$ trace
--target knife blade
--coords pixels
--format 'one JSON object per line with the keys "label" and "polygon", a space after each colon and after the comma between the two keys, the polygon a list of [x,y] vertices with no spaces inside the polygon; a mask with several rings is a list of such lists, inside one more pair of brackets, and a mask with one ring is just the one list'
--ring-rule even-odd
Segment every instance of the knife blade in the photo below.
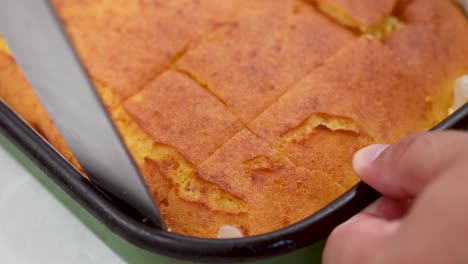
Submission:
{"label": "knife blade", "polygon": [[48,0],[0,0],[0,30],[22,71],[54,123],[91,181],[108,193],[131,206],[153,222],[157,227],[164,228],[161,216],[144,182],[107,113],[65,32],[60,22]]}

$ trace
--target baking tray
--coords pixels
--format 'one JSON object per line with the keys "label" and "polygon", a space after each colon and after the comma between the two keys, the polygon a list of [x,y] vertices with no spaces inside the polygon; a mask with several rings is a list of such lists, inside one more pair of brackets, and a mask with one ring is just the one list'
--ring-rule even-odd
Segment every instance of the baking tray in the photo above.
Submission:
{"label": "baking tray", "polygon": [[[64,191],[110,230],[132,244],[156,254],[184,260],[200,262],[233,262],[255,260],[274,257],[298,250],[309,246],[314,250],[320,249],[322,245],[317,243],[326,238],[333,228],[345,221],[366,207],[381,195],[364,183],[359,183],[327,206],[314,214],[297,223],[276,231],[256,236],[234,239],[206,239],[184,236],[158,229],[149,223],[145,223],[140,214],[130,208],[124,206],[115,199],[103,192],[89,181],[64,158],[32,128],[0,99],[0,132],[6,137]],[[436,126],[431,130],[445,130],[449,129],[468,130],[468,104],[465,105]]]}
{"label": "baking tray", "polygon": [[[157,254],[185,260],[209,262],[228,261],[243,261],[271,257],[287,253],[313,244],[327,237],[333,228],[360,211],[380,196],[378,193],[364,183],[359,183],[326,207],[300,222],[276,231],[256,236],[234,239],[225,239],[221,240],[196,238],[180,235],[162,230],[143,222],[139,214],[116,203],[85,178],[49,144],[0,99],[0,131],[72,198],[93,215],[109,229],[131,243],[137,246]],[[468,103],[434,128],[433,130],[456,129],[468,129]]]}

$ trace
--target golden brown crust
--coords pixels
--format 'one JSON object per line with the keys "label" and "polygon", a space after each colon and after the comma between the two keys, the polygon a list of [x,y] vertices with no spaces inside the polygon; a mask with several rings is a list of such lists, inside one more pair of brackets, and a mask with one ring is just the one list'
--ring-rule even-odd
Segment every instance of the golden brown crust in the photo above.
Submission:
{"label": "golden brown crust", "polygon": [[231,108],[234,113],[245,123],[249,122],[289,88],[289,86],[314,69],[338,49],[353,39],[353,35],[315,11],[312,7],[300,1],[293,0],[277,1],[261,1],[250,1],[246,8],[233,21],[205,40],[195,49],[188,52],[176,66],[183,71],[188,73],[209,89]]}
{"label": "golden brown crust", "polygon": [[365,133],[374,139],[381,142],[392,142],[412,131],[427,129],[429,117],[427,104],[424,100],[423,88],[419,85],[408,69],[396,57],[389,49],[376,40],[370,39],[364,36],[349,45],[330,58],[324,65],[303,79],[284,95],[280,100],[249,125],[258,135],[276,141],[285,132],[299,125],[313,113],[324,113],[331,116],[348,118],[356,122],[359,132]]}
{"label": "golden brown crust", "polygon": [[433,105],[433,110],[437,121],[441,121],[447,114],[446,110],[452,103],[452,96],[455,80],[462,75],[468,73],[468,21],[455,6],[447,1],[427,0],[414,0],[401,7],[404,18],[408,23],[397,30],[385,40],[386,45],[392,49],[411,70],[425,88],[425,92]]}
{"label": "golden brown crust", "polygon": [[402,63],[384,46],[379,41],[362,37],[341,50],[320,67],[302,80],[249,125],[254,132],[280,148],[299,165],[311,169],[321,169],[333,175],[335,181],[349,188],[358,180],[352,176],[351,159],[356,149],[374,142],[393,142],[404,135],[416,131],[428,129],[433,122],[428,112],[428,106],[424,99],[423,89]]}
{"label": "golden brown crust", "polygon": [[178,189],[172,189],[163,203],[159,206],[162,213],[165,217],[165,222],[169,227],[172,232],[201,237],[215,238],[219,228],[218,223],[222,223],[226,225],[236,226],[239,230],[243,230],[243,224],[246,218],[246,214],[232,214],[220,211],[214,211],[200,203],[183,200],[178,193]]}
{"label": "golden brown crust", "polygon": [[361,0],[357,1],[341,0],[312,0],[318,3],[319,7],[337,20],[345,25],[364,31],[382,22],[385,18],[391,14],[396,4],[397,0]]}
{"label": "golden brown crust", "polygon": [[198,164],[206,159],[229,138],[242,129],[242,125],[233,114],[228,111],[221,102],[220,102],[205,89],[193,80],[182,74],[175,71],[169,70],[161,75],[147,86],[144,90],[132,97],[124,103],[124,107],[140,126],[144,130],[158,143],[175,147],[192,163]]}
{"label": "golden brown crust", "polygon": [[[211,157],[199,166],[199,176],[210,182],[212,182],[239,198],[228,202],[225,212],[236,203],[246,203],[246,215],[242,222],[236,225],[245,235],[251,235],[263,233],[277,229],[287,224],[299,221],[322,207],[331,201],[345,190],[330,179],[327,174],[320,171],[311,171],[297,167],[288,159],[280,154],[259,138],[247,130],[243,130],[229,141]],[[219,229],[223,224],[222,219],[213,218],[211,224]]]}
{"label": "golden brown crust", "polygon": [[358,182],[358,179],[353,172],[352,163],[352,156],[357,150],[376,141],[367,136],[343,129],[332,130],[324,126],[317,126],[310,135],[297,141],[286,143],[281,147],[281,152],[288,156],[299,166],[310,169],[319,169],[328,173],[334,181],[340,185],[346,190],[350,188]]}
{"label": "golden brown crust", "polygon": [[231,1],[204,0],[200,1],[183,0],[169,1],[162,0],[146,1],[133,0],[129,1],[100,0],[96,1],[82,0],[55,0],[54,4],[86,67],[94,79],[100,82],[109,89],[121,100],[135,93],[156,75],[166,69],[175,58],[202,35],[226,20],[229,15],[234,11],[241,0]]}
{"label": "golden brown crust", "polygon": [[459,7],[453,4],[453,1],[447,0],[400,0],[397,5],[396,10],[397,14],[406,22],[410,24],[414,23],[423,22],[433,23],[433,22],[445,20],[446,22],[450,22],[459,21],[465,19],[463,12]]}

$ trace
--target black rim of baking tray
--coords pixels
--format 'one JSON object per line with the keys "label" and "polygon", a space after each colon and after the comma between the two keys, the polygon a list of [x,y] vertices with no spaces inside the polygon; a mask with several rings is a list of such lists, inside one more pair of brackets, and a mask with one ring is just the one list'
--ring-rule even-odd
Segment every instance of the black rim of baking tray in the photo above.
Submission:
{"label": "black rim of baking tray", "polygon": [[[59,186],[78,203],[85,208],[109,229],[136,246],[161,255],[182,259],[212,262],[223,260],[237,261],[268,257],[279,255],[310,245],[325,238],[333,228],[361,210],[377,199],[381,195],[363,183],[359,183],[326,207],[305,219],[288,227],[269,233],[245,238],[220,240],[189,237],[161,230],[142,222],[141,218],[117,205],[90,182],[86,179],[52,147],[16,114],[0,99],[0,131],[55,182]],[[468,103],[437,126],[432,130],[440,130],[452,128],[461,129],[468,127]]]}

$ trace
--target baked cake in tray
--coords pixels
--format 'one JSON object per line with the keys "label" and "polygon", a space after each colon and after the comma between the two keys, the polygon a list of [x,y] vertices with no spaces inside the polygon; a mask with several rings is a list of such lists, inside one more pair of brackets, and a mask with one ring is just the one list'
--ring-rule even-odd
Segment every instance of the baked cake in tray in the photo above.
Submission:
{"label": "baked cake in tray", "polygon": [[[374,143],[391,143],[412,132],[426,130],[445,117],[451,104],[455,79],[468,72],[468,20],[454,4],[446,0],[228,0],[54,0],[53,4],[107,108],[147,183],[170,231],[191,236],[215,238],[222,226],[230,226],[249,236],[272,231],[296,222],[318,211],[358,182],[351,165],[352,154],[359,148]],[[20,115],[78,169],[79,165],[35,96],[4,43],[0,39],[0,97]]]}

